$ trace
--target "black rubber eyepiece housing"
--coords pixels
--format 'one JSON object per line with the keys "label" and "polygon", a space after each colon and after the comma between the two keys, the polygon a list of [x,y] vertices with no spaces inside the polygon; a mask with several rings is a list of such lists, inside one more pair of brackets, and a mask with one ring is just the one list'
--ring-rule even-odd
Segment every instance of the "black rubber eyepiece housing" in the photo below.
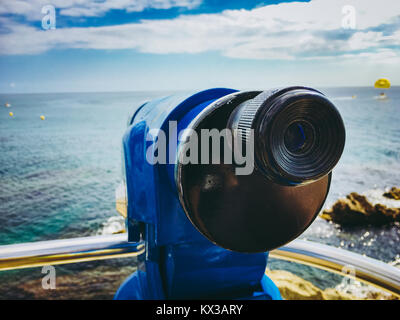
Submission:
{"label": "black rubber eyepiece housing", "polygon": [[339,160],[343,151],[345,143],[345,130],[342,118],[334,105],[320,92],[314,89],[305,87],[291,87],[262,92],[254,98],[240,104],[233,112],[228,122],[228,127],[234,131],[236,136],[243,144],[242,149],[246,150],[246,142],[250,141],[250,133],[254,138],[254,157],[256,168],[272,181],[282,185],[297,185],[306,184],[317,180],[330,173]]}

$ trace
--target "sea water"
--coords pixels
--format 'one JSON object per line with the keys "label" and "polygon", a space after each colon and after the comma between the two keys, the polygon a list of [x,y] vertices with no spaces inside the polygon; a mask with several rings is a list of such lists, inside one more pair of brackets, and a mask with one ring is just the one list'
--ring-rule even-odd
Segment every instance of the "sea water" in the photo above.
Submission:
{"label": "sea water", "polygon": [[[6,244],[111,233],[123,224],[122,219],[116,217],[114,192],[121,178],[121,143],[129,115],[134,107],[147,100],[169,94],[169,92],[126,92],[122,93],[63,93],[41,94],[0,94],[0,245]],[[329,207],[339,198],[351,192],[365,193],[377,201],[386,201],[381,196],[385,189],[395,186],[400,187],[400,86],[387,90],[387,99],[378,99],[379,92],[375,88],[352,88],[320,88],[335,104],[343,117],[346,128],[346,146],[342,157],[334,172],[330,191],[325,207]],[[309,240],[318,241],[364,254],[389,263],[399,259],[400,226],[396,225],[350,229],[341,228],[318,218],[301,237]],[[13,287],[3,276],[2,285]],[[322,287],[329,285],[321,279],[320,283]],[[307,270],[306,278],[313,278]],[[40,119],[41,114],[45,116],[45,120]],[[12,104],[8,109],[5,103]],[[280,263],[272,262],[275,267]]]}

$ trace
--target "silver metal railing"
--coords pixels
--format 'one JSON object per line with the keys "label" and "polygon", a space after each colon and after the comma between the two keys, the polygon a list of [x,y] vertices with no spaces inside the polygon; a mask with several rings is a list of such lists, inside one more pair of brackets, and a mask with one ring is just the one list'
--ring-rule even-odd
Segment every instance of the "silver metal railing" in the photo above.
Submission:
{"label": "silver metal railing", "polygon": [[48,265],[54,265],[106,259],[128,257],[136,256],[144,253],[145,246],[144,242],[132,243],[127,243],[127,234],[123,233],[114,235],[85,237],[68,239],[44,241],[7,245],[0,246],[0,271],[33,267]]}
{"label": "silver metal railing", "polygon": [[[127,243],[127,234],[119,234],[115,235],[87,237],[61,240],[44,241],[0,246],[0,270],[7,270],[59,264],[74,263],[86,261],[116,258],[137,256],[144,253],[145,247],[144,242],[132,243]],[[269,257],[300,263],[343,275],[352,276],[346,273],[350,268],[354,271],[353,277],[360,281],[388,291],[400,298],[400,269],[394,267],[380,261],[341,249],[313,242],[298,239],[281,248],[269,252]]]}

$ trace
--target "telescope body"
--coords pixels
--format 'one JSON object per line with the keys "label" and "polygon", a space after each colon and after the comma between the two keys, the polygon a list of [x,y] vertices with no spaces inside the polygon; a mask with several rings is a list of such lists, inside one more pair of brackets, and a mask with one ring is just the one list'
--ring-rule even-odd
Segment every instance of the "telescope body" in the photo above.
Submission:
{"label": "telescope body", "polygon": [[[128,242],[146,240],[146,254],[139,258],[139,269],[126,280],[115,295],[117,299],[280,299],[279,290],[265,274],[269,251],[287,243],[302,233],[315,219],[325,200],[329,189],[332,169],[339,159],[344,147],[344,125],[336,109],[319,91],[302,87],[292,87],[262,92],[258,91],[241,92],[233,89],[218,88],[187,95],[174,95],[144,103],[134,110],[123,138],[123,176],[126,187]],[[201,147],[205,139],[202,134],[205,129],[222,131],[228,129],[229,133],[220,137],[227,145],[212,146],[194,151],[192,142],[196,140]],[[250,152],[248,158],[234,157],[236,148]],[[205,158],[206,151],[211,151],[211,155]]]}

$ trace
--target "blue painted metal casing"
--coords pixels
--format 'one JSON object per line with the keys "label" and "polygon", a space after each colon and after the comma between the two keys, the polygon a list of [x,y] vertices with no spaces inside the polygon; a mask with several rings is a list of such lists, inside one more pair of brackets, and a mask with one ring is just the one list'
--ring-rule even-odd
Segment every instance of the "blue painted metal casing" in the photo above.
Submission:
{"label": "blue painted metal casing", "polygon": [[[142,236],[146,242],[145,269],[135,272],[121,287],[114,298],[121,299],[164,299],[233,298],[260,297],[279,298],[275,289],[265,293],[267,280],[262,283],[268,255],[263,253],[253,254],[236,253],[219,247],[213,244],[198,231],[187,218],[179,201],[174,179],[174,166],[177,147],[176,137],[168,135],[170,121],[178,121],[178,134],[206,107],[216,100],[237,91],[232,89],[216,88],[189,95],[175,95],[146,103],[136,110],[123,139],[123,144],[128,206],[128,215],[127,224],[130,241],[138,241]],[[167,164],[151,164],[146,159],[146,152],[154,147],[158,135],[147,136],[151,129],[162,129],[166,134],[166,138],[172,151],[167,158]]]}

